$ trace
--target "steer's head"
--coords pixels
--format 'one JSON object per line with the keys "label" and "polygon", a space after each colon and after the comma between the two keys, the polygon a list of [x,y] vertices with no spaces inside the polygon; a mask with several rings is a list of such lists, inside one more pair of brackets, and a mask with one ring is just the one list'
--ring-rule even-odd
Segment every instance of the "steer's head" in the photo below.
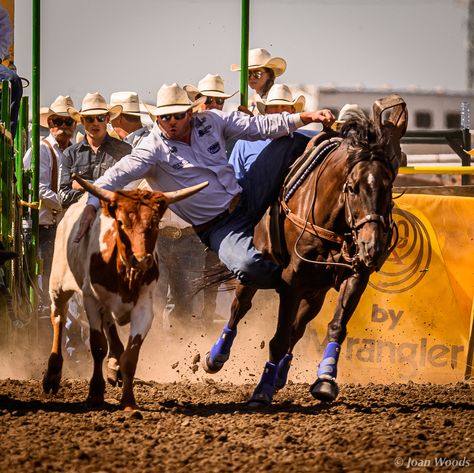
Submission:
{"label": "steer's head", "polygon": [[208,185],[206,182],[174,192],[165,192],[145,190],[128,190],[110,191],[97,187],[77,176],[72,177],[79,182],[83,188],[100,199],[103,213],[115,220],[116,238],[117,249],[119,258],[126,267],[127,271],[142,273],[148,270],[153,264],[153,252],[158,234],[159,222],[168,205],[191,196]]}

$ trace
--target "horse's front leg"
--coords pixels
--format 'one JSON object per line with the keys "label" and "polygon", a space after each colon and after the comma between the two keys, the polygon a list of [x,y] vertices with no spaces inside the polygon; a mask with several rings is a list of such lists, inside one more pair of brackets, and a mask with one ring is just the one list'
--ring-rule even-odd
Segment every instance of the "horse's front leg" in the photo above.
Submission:
{"label": "horse's front leg", "polygon": [[135,399],[133,391],[133,383],[139,356],[140,349],[145,338],[152,324],[153,318],[153,311],[152,294],[150,290],[149,293],[141,296],[131,313],[130,324],[130,333],[127,345],[120,358],[120,369],[123,379],[123,389],[121,401],[121,407],[127,411],[132,411],[138,408]]}
{"label": "horse's front leg", "polygon": [[281,383],[285,384],[292,357],[290,348],[291,342],[292,329],[301,300],[301,296],[290,284],[283,283],[279,291],[280,299],[278,321],[276,332],[269,344],[269,360],[265,365],[260,381],[255,389],[249,402],[249,407],[257,407],[271,404],[275,390],[279,388]]}
{"label": "horse's front leg", "polygon": [[327,338],[328,342],[326,346],[322,359],[317,372],[317,378],[315,382],[310,388],[310,392],[315,398],[325,402],[331,402],[335,400],[339,392],[338,386],[336,382],[337,372],[337,365],[342,344],[346,337],[347,331],[347,325],[358,304],[363,293],[368,283],[370,273],[367,271],[353,274],[342,283],[334,316],[328,325]]}
{"label": "horse's front leg", "polygon": [[251,302],[257,290],[256,288],[245,286],[238,282],[234,298],[231,308],[231,316],[218,339],[214,344],[210,352],[208,352],[203,362],[203,367],[206,372],[212,374],[218,372],[229,358],[232,345],[237,333],[237,326],[239,322],[251,308]]}
{"label": "horse's front leg", "polygon": [[63,292],[59,291],[52,295],[51,316],[51,322],[53,329],[53,338],[51,351],[48,362],[48,366],[43,378],[43,389],[45,393],[51,393],[56,394],[59,389],[62,372],[63,361],[62,350],[62,333],[67,312],[68,302],[73,293],[72,291]]}

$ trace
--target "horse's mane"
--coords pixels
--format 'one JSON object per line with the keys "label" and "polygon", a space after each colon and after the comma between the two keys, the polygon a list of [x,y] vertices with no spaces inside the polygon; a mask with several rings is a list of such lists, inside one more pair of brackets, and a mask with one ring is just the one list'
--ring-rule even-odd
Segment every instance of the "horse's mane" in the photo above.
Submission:
{"label": "horse's mane", "polygon": [[392,163],[393,155],[391,146],[389,133],[385,130],[375,126],[374,122],[364,114],[353,114],[351,113],[343,125],[341,129],[340,133],[349,151],[347,163],[349,171],[356,164],[361,161],[365,161],[378,160],[384,162],[392,169]]}

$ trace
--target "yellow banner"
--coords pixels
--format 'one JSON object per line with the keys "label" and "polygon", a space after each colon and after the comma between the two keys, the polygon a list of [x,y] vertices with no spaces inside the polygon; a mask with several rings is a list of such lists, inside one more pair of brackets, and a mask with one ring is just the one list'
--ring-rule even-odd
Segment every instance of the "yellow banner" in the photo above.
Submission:
{"label": "yellow banner", "polygon": [[[395,201],[394,219],[398,226],[400,238],[397,247],[378,273],[374,273],[357,309],[348,325],[348,336],[342,347],[340,360],[339,379],[343,382],[401,382],[406,381],[442,383],[458,381],[464,379],[471,321],[471,310],[474,293],[474,199],[469,197],[456,197],[425,195],[405,195]],[[327,325],[332,317],[337,293],[333,290],[328,296],[323,310],[312,323],[316,332],[315,341],[319,360],[325,347]]]}

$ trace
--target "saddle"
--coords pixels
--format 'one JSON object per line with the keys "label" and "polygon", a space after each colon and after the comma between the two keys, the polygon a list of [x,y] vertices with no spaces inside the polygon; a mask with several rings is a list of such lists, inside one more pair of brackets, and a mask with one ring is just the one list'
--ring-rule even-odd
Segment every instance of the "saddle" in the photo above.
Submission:
{"label": "saddle", "polygon": [[301,185],[313,170],[324,161],[324,160],[333,150],[337,148],[342,140],[336,132],[330,131],[323,131],[314,137],[309,141],[305,151],[291,166],[283,185],[281,195],[278,201],[272,204],[265,216],[265,224],[269,237],[270,252],[277,263],[283,266],[287,266],[289,262],[290,256],[287,250],[283,229],[285,218],[285,213],[282,208],[281,201],[287,202],[294,193]]}

